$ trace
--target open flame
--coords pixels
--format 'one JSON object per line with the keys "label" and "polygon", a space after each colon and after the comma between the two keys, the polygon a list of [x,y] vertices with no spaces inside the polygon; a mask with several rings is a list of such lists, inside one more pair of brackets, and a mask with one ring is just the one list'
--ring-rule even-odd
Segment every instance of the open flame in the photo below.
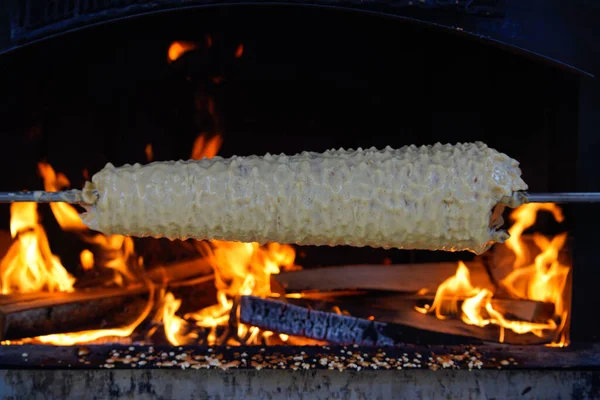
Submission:
{"label": "open flame", "polygon": [[[522,238],[523,232],[535,223],[538,211],[549,211],[559,223],[564,219],[561,209],[556,204],[530,204],[521,206],[511,213],[510,219],[516,222],[510,229],[511,237],[506,243],[506,247],[514,253],[513,269],[501,282],[501,286],[513,298],[550,303],[554,305],[554,315],[545,322],[536,322],[512,320],[498,310],[494,309],[492,302],[495,293],[487,289],[472,287],[469,271],[464,262],[459,262],[456,274],[443,282],[438,288],[432,306],[416,307],[417,311],[424,313],[434,313],[438,319],[445,319],[449,315],[459,315],[464,323],[481,327],[495,324],[501,328],[499,341],[503,343],[505,328],[519,334],[531,333],[541,338],[550,331],[557,331],[557,339],[551,345],[564,346],[568,344],[568,333],[564,328],[569,312],[568,307],[565,303],[565,290],[570,267],[559,262],[559,253],[566,243],[566,233],[560,234],[550,239],[538,233],[533,235],[533,241],[539,252],[532,258],[531,249]],[[459,300],[463,301],[459,311]]]}
{"label": "open flame", "polygon": [[0,290],[2,294],[19,293],[27,293],[43,291],[52,292],[56,291],[67,292],[73,291],[75,280],[62,265],[60,259],[51,252],[45,229],[38,223],[37,203],[12,203],[11,208],[11,220],[10,225],[11,235],[14,240],[5,256],[0,263]]}
{"label": "open flame", "polygon": [[[472,286],[470,279],[470,273],[466,265],[460,261],[455,275],[449,278],[439,285],[432,305],[424,308],[417,308],[417,310],[424,313],[431,312],[435,312],[436,317],[440,319],[446,319],[445,314],[456,314],[459,310],[458,306],[459,300],[466,298],[475,297],[482,291]],[[463,305],[463,312],[465,311]]]}
{"label": "open flame", "polygon": [[184,54],[197,48],[196,44],[192,42],[182,41],[175,41],[170,44],[167,54],[168,54],[168,60],[170,63],[175,61],[180,58]]}
{"label": "open flame", "polygon": [[149,315],[154,305],[154,286],[149,284],[150,291],[147,303],[141,314],[130,324],[120,328],[100,329],[90,330],[60,334],[53,334],[35,337],[39,343],[67,346],[83,343],[93,342],[102,338],[113,337],[125,338],[131,336],[134,331]]}
{"label": "open flame", "polygon": [[[182,301],[164,288],[155,291],[154,284],[144,277],[143,261],[136,255],[132,238],[119,235],[106,236],[89,230],[81,221],[75,208],[65,203],[52,203],[50,207],[62,230],[74,232],[92,247],[81,252],[80,260],[83,270],[106,268],[114,270],[113,284],[120,286],[145,284],[150,292],[146,306],[136,320],[127,326],[111,329],[100,329],[42,336],[35,338],[37,342],[59,345],[68,345],[89,342],[108,337],[129,337],[159,304],[154,321],[163,325],[165,336],[172,345],[191,344],[199,338],[193,326],[208,329],[207,342],[211,345],[218,343],[218,327],[227,327],[238,296],[249,295],[264,297],[273,296],[270,277],[284,269],[295,268],[295,250],[290,245],[249,243],[218,241],[194,242],[198,251],[212,267],[217,291],[216,304],[188,313],[182,317],[177,315]],[[563,346],[568,344],[568,330],[564,329],[568,320],[569,306],[565,300],[565,290],[571,266],[560,264],[559,253],[565,244],[567,235],[563,233],[551,238],[538,234],[532,234],[533,246],[525,241],[522,236],[526,229],[534,225],[538,211],[549,211],[559,223],[564,219],[560,208],[553,204],[527,204],[513,211],[510,218],[514,223],[510,229],[511,238],[505,243],[514,259],[512,269],[500,283],[503,295],[511,298],[550,303],[554,306],[554,315],[546,321],[522,321],[509,318],[505,312],[494,308],[495,292],[487,288],[474,287],[471,281],[469,269],[463,262],[459,262],[455,275],[447,279],[438,287],[433,303],[416,310],[422,313],[433,313],[441,320],[459,315],[463,323],[479,327],[494,325],[501,327],[499,341],[503,341],[506,328],[518,334],[532,334],[542,338],[550,332],[556,332],[556,339],[551,345]],[[2,294],[53,291],[73,292],[75,280],[51,251],[45,231],[38,220],[36,203],[13,203],[11,207],[11,234],[14,240],[4,259],[0,263],[0,289]],[[212,158],[217,154],[222,144],[222,137],[199,135],[193,146],[192,159]],[[69,188],[70,184],[66,176],[57,172],[47,163],[39,163],[38,168],[44,182],[44,190],[53,191]],[[242,337],[245,343],[255,344],[274,335],[271,331],[262,331],[255,327],[237,324],[237,331],[226,338],[226,342],[233,344]],[[152,160],[151,145],[147,149],[148,161]],[[289,337],[281,334],[280,339],[285,342]]]}
{"label": "open flame", "polygon": [[86,249],[84,249],[80,254],[80,262],[84,270],[89,270],[93,268],[95,263],[93,254],[90,250]]}
{"label": "open flame", "polygon": [[[82,221],[76,209],[68,204],[55,202],[50,204],[51,209],[58,223],[63,230],[68,231],[77,231],[81,232],[89,230],[87,227]],[[67,177],[63,173],[56,174],[53,168],[48,164],[44,162],[40,162],[38,165],[38,170],[44,182],[44,190],[49,191],[60,191],[70,187],[70,183]]]}
{"label": "open flame", "polygon": [[153,147],[151,143],[148,143],[145,148],[145,152],[146,158],[148,162],[152,162],[154,158],[153,149]]}
{"label": "open flame", "polygon": [[239,44],[237,48],[236,49],[235,57],[237,58],[241,58],[243,54],[244,50],[244,48],[243,44]]}
{"label": "open flame", "polygon": [[[136,255],[132,238],[119,235],[106,236],[89,230],[82,222],[76,209],[67,203],[52,203],[50,207],[58,223],[63,230],[75,233],[91,247],[80,252],[81,267],[86,271],[101,268],[108,268],[114,271],[113,285],[122,286],[143,284],[149,287],[150,293],[146,307],[133,323],[119,328],[91,330],[42,336],[33,339],[38,342],[59,345],[69,345],[90,342],[109,337],[129,337],[150,314],[155,306],[159,305],[154,322],[162,323],[166,339],[173,345],[181,345],[193,342],[199,336],[189,327],[194,326],[209,329],[208,342],[213,345],[217,339],[217,327],[227,326],[236,297],[242,295],[254,295],[264,297],[271,295],[270,275],[278,273],[281,268],[294,267],[295,255],[294,247],[272,243],[262,247],[256,243],[225,242],[221,241],[195,242],[198,251],[208,260],[214,271],[217,300],[216,304],[188,314],[183,318],[176,315],[182,302],[164,288],[156,291],[153,283],[144,278],[143,261]],[[60,263],[59,259],[51,253],[45,231],[38,221],[36,203],[13,203],[11,210],[11,233],[15,240],[1,263],[1,289],[3,294],[14,292],[59,291],[73,291],[75,280]],[[209,138],[200,134],[192,147],[192,159],[212,158],[217,154],[222,144],[222,138],[219,134]],[[57,191],[69,188],[71,184],[65,175],[58,173],[47,163],[39,163],[38,168],[46,191]],[[261,332],[258,328],[239,325],[235,333],[238,337],[246,337],[248,343],[255,341],[261,336],[266,337],[272,336],[273,332]],[[153,158],[151,146],[146,146],[148,162]],[[287,340],[287,335],[279,335],[282,340]]]}
{"label": "open flame", "polygon": [[158,314],[158,318],[162,320],[164,327],[165,335],[170,344],[177,346],[186,344],[197,336],[193,334],[184,335],[182,332],[186,331],[188,327],[188,322],[181,318],[175,315],[181,305],[181,300],[177,298],[170,292],[163,296],[162,297],[162,306],[160,311]]}
{"label": "open flame", "polygon": [[[217,339],[216,327],[227,325],[236,296],[245,295],[251,295],[266,297],[271,294],[270,275],[280,273],[280,268],[290,268],[294,266],[295,256],[295,251],[292,246],[273,243],[261,247],[258,243],[231,242],[214,240],[208,242],[195,242],[199,252],[206,257],[214,271],[217,294],[217,304],[205,308],[185,315],[185,319],[194,321],[197,326],[211,329],[207,339],[210,345],[214,344]],[[197,160],[214,157],[218,152],[222,144],[222,137],[218,135],[208,138],[203,134],[198,136],[193,146],[191,158]],[[163,321],[166,335],[171,342],[175,341],[181,344],[183,340],[179,332],[183,321],[179,318],[165,318]],[[251,334],[250,339],[246,342],[251,342],[258,337],[259,331],[256,327],[249,327],[239,324],[237,334],[239,338]],[[175,313],[179,307],[181,301],[169,298],[171,316]],[[265,332],[268,336],[272,332]]]}
{"label": "open flame", "polygon": [[[58,257],[52,254],[45,231],[38,221],[37,203],[12,203],[11,208],[11,234],[14,240],[7,253],[0,263],[0,271],[1,275],[0,286],[2,294],[48,291],[57,291],[70,292],[74,291],[75,280],[62,265]],[[75,232],[86,242],[94,246],[103,259],[103,267],[115,270],[114,283],[123,287],[125,278],[130,282],[140,282],[132,271],[131,257],[135,257],[132,239],[119,235],[106,236],[90,231],[82,222],[75,208],[65,203],[51,203],[50,207],[58,223],[63,230]],[[153,306],[153,287],[148,283],[151,294],[144,310],[134,323],[124,327],[113,329],[102,329],[43,336],[35,338],[39,342],[60,345],[67,345],[92,341],[105,337],[127,337],[147,317]],[[70,187],[69,180],[62,174],[57,174],[48,163],[38,163],[38,170],[44,182],[44,188],[48,191],[58,191]],[[83,269],[88,270],[95,268],[95,255],[90,249],[81,251],[80,258]]]}
{"label": "open flame", "polygon": [[[261,246],[257,243],[226,242],[213,240],[209,243],[198,243],[199,249],[208,259],[215,272],[215,285],[217,289],[217,304],[187,315],[186,318],[195,320],[198,326],[212,329],[209,338],[209,344],[213,343],[216,338],[216,327],[228,322],[234,298],[241,295],[252,295],[262,297],[267,297],[271,294],[270,275],[279,273],[281,267],[290,268],[294,266],[295,256],[295,251],[291,246],[271,243],[266,246]],[[240,337],[246,336],[249,328],[240,323],[237,334]]]}
{"label": "open flame", "polygon": [[[101,254],[103,259],[102,267],[112,269],[114,273],[114,282],[123,287],[125,280],[133,282],[137,280],[132,271],[132,259],[136,257],[132,238],[119,235],[106,236],[102,234],[93,232],[83,223],[77,210],[72,206],[66,203],[50,203],[51,210],[61,228],[66,231],[70,231],[78,233],[82,240],[93,246],[95,251]],[[57,174],[49,164],[43,162],[38,164],[38,169],[44,182],[44,190],[49,191],[58,191],[70,188],[70,182],[64,174]],[[95,258],[94,253],[87,248],[79,255],[83,269],[90,269],[94,266]]]}
{"label": "open flame", "polygon": [[505,242],[506,246],[514,252],[516,258],[515,263],[516,268],[522,267],[532,257],[529,253],[528,248],[521,239],[521,237],[524,231],[535,224],[538,211],[546,211],[551,213],[557,222],[563,222],[564,218],[562,211],[558,206],[552,203],[529,203],[518,208],[512,212],[508,219],[515,222],[509,230],[510,238]]}
{"label": "open flame", "polygon": [[[295,251],[292,246],[273,243],[263,246],[256,243],[229,242],[216,240],[192,242],[197,250],[212,267],[217,291],[216,304],[185,314],[182,318],[178,313],[183,301],[164,287],[157,288],[145,275],[142,259],[136,253],[132,238],[119,235],[106,236],[89,230],[82,222],[76,209],[67,203],[51,203],[50,207],[61,229],[77,234],[90,247],[80,252],[80,262],[84,272],[102,268],[113,270],[113,286],[144,285],[148,287],[148,300],[144,309],[131,324],[113,329],[99,329],[35,337],[37,342],[59,345],[69,345],[94,341],[108,337],[128,337],[156,310],[152,321],[163,326],[165,337],[174,346],[194,343],[199,338],[193,327],[208,330],[207,341],[209,345],[223,342],[218,336],[218,327],[228,327],[238,296],[250,295],[264,297],[274,296],[270,276],[283,270],[295,268]],[[501,327],[499,341],[503,342],[506,329],[519,334],[531,334],[544,338],[550,331],[555,333],[553,346],[568,345],[568,332],[565,328],[569,317],[569,305],[564,294],[571,266],[561,264],[558,257],[568,237],[563,233],[550,238],[540,234],[532,234],[533,246],[522,238],[524,231],[534,225],[539,211],[549,211],[559,223],[565,220],[561,209],[553,204],[527,204],[513,211],[509,218],[514,222],[509,231],[511,236],[505,245],[513,257],[512,270],[501,280],[497,291],[473,286],[468,267],[459,261],[456,273],[439,285],[432,304],[415,308],[422,313],[431,313],[441,320],[459,316],[463,323],[479,327],[493,325]],[[61,291],[74,292],[75,280],[51,251],[47,236],[38,219],[37,203],[13,203],[11,207],[11,235],[14,240],[5,256],[0,262],[0,294]],[[552,304],[555,314],[545,321],[523,321],[509,318],[508,310],[498,310],[493,306],[497,295]],[[220,135],[207,136],[201,133],[193,144],[191,158],[197,160],[217,156],[223,141]],[[237,323],[235,332],[229,332],[225,342],[255,344],[275,333]],[[59,191],[71,187],[65,174],[58,173],[46,162],[37,164],[46,191]],[[184,46],[168,52],[175,59],[191,49]],[[146,158],[150,163],[154,158],[152,144],[145,147]],[[288,335],[279,334],[281,341],[288,341]],[[208,101],[209,111],[213,112],[213,102]],[[244,48],[241,44],[238,50],[241,56]]]}
{"label": "open flame", "polygon": [[191,159],[196,160],[200,160],[204,158],[212,158],[216,156],[222,145],[223,141],[222,137],[219,135],[211,136],[213,137],[207,139],[205,135],[201,133],[196,139],[194,143],[192,148]]}

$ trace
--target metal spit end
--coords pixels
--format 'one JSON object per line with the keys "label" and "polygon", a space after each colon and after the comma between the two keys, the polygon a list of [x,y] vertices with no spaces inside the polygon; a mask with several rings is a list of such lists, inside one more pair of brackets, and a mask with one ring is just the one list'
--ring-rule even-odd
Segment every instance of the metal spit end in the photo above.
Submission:
{"label": "metal spit end", "polygon": [[525,191],[517,191],[513,192],[511,196],[504,196],[500,201],[500,203],[505,205],[511,208],[516,208],[524,204],[529,203],[529,194]]}

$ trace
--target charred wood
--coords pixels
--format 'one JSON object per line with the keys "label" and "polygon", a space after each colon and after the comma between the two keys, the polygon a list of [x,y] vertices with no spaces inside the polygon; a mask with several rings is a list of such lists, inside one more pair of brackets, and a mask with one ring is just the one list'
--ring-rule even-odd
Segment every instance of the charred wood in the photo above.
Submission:
{"label": "charred wood", "polygon": [[211,265],[207,258],[198,258],[195,259],[179,262],[153,268],[148,271],[147,277],[155,283],[166,283],[166,284],[186,281],[192,278],[196,278],[205,277],[213,272]]}
{"label": "charred wood", "polygon": [[457,317],[441,320],[432,314],[422,314],[414,309],[414,303],[398,303],[395,309],[389,309],[373,307],[363,302],[348,302],[348,297],[334,302],[298,300],[293,303],[300,304],[306,307],[311,307],[318,311],[330,311],[336,307],[358,318],[370,318],[388,326],[388,331],[401,330],[400,326],[415,328],[424,331],[436,332],[442,334],[466,337],[483,341],[519,345],[544,344],[550,343],[556,339],[555,331],[548,331],[542,338],[530,333],[524,334],[518,334],[508,329],[504,329],[496,325],[489,325],[482,327],[466,324]]}
{"label": "charred wood", "polygon": [[371,346],[388,346],[394,344],[394,340],[385,334],[386,324],[379,322],[326,312],[313,310],[283,302],[259,298],[252,296],[241,296],[239,307],[239,316],[240,322],[278,333],[305,337],[317,340],[323,340],[333,344],[353,344]]}
{"label": "charred wood", "polygon": [[[110,274],[100,276],[83,282],[75,292],[67,293],[17,293],[0,296],[0,341],[90,329],[100,329],[124,326],[134,321],[140,314],[148,300],[148,288],[144,283],[124,288],[106,287],[106,283],[112,283],[112,270]],[[145,277],[152,283],[166,287],[178,298],[184,297],[189,300],[184,303],[189,307],[202,308],[214,302],[216,297],[214,286],[214,278],[210,264],[203,258],[152,268]]]}
{"label": "charred wood", "polygon": [[[335,344],[378,345],[376,346],[390,345],[402,339],[403,326],[455,336],[467,337],[483,341],[522,345],[551,343],[555,338],[554,332],[549,332],[541,338],[532,334],[518,334],[504,328],[489,325],[484,327],[469,325],[458,319],[439,320],[434,315],[418,313],[412,306],[401,309],[385,309],[356,304],[346,305],[343,301],[334,303],[318,301],[297,300],[295,304],[249,296],[243,296],[240,301],[239,316],[240,322],[278,333],[324,341]],[[332,311],[337,304],[351,315],[342,315]]]}
{"label": "charred wood", "polygon": [[57,333],[62,333],[93,329],[119,327],[131,323],[140,315],[148,300],[148,288],[141,286],[121,289],[105,289],[64,293],[43,293],[43,296],[26,295],[12,296],[10,300],[5,298],[0,301],[0,338],[4,340],[17,339]]}
{"label": "charred wood", "polygon": [[[148,279],[155,284],[160,285],[166,285],[170,287],[200,284],[207,280],[213,280],[212,267],[205,257],[196,259],[183,261],[154,267],[148,270],[144,278]],[[104,268],[98,275],[87,278],[85,277],[78,279],[75,285],[77,289],[93,288],[114,285],[114,274],[112,270]]]}
{"label": "charred wood", "polygon": [[[332,291],[334,292],[308,292],[302,293],[302,299],[311,300],[320,300],[333,303],[339,306],[348,305],[367,305],[372,308],[391,310],[406,309],[414,309],[415,306],[422,307],[426,304],[432,304],[435,298],[435,294],[404,294],[389,292]],[[519,320],[529,322],[544,322],[553,317],[555,310],[554,304],[529,300],[517,299],[492,299],[491,304],[495,310],[501,313],[511,320]],[[465,298],[456,298],[459,310]]]}

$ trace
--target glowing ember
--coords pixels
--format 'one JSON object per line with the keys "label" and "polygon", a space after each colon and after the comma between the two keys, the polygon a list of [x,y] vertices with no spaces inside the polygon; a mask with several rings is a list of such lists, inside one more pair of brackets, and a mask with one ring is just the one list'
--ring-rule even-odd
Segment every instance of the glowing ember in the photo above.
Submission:
{"label": "glowing ember", "polygon": [[168,58],[169,62],[173,62],[180,58],[184,54],[197,48],[196,44],[191,42],[181,41],[175,41],[171,43],[171,44],[168,50]]}
{"label": "glowing ember", "polygon": [[[556,331],[558,339],[551,344],[555,346],[564,346],[568,344],[568,333],[565,329],[569,311],[565,301],[565,290],[570,267],[559,263],[559,253],[565,244],[566,234],[561,234],[549,239],[540,234],[533,234],[534,243],[540,252],[533,258],[521,234],[535,223],[538,210],[550,211],[558,222],[562,222],[564,218],[559,207],[553,204],[526,204],[515,210],[510,217],[515,223],[510,229],[511,237],[505,244],[514,254],[513,271],[500,283],[512,298],[552,303],[555,309],[553,317],[542,323],[525,321],[511,320],[492,306],[493,292],[487,289],[474,288],[471,283],[468,268],[460,261],[456,274],[445,281],[438,287],[433,304],[416,310],[422,313],[434,313],[438,319],[445,319],[449,315],[459,315],[464,323],[481,327],[492,325],[501,326],[499,342],[503,342],[505,328],[519,334],[530,333],[543,338],[550,332]],[[461,309],[458,310],[459,299],[463,299]],[[531,259],[533,264],[528,265]]]}

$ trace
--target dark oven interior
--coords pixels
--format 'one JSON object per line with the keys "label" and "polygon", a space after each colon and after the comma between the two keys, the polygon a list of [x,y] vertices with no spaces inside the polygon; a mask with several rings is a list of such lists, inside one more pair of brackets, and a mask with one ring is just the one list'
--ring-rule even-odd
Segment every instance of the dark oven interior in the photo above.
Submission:
{"label": "dark oven interior", "polygon": [[[3,81],[1,190],[31,190],[43,187],[38,164],[42,161],[67,177],[75,189],[105,165],[189,158],[198,137],[203,134],[205,156],[220,145],[219,156],[322,151],[332,148],[377,147],[482,141],[518,160],[531,192],[576,191],[579,77],[540,60],[529,58],[453,31],[379,15],[318,8],[283,6],[272,7],[230,6],[170,12],[110,23],[37,43],[3,56],[1,67]],[[133,251],[121,241],[112,246],[61,225],[55,210],[42,205],[37,208],[52,251],[76,281],[77,293],[93,290],[114,290],[118,292],[147,272],[204,256],[207,249],[194,243],[135,238]],[[252,272],[258,281],[272,278],[246,265],[241,277],[214,265],[218,285],[198,272],[194,282],[165,289],[182,301],[176,314],[170,313],[164,294],[129,340],[160,344],[232,343],[303,344],[322,343],[322,337],[296,338],[288,329],[261,338],[249,331],[226,332],[235,328],[222,322],[240,315],[222,313],[218,330],[189,317],[201,308],[218,302],[217,291],[226,293],[235,310],[242,294],[267,295],[238,288]],[[429,328],[427,323],[398,323],[386,303],[410,304],[411,311],[433,301],[435,290],[421,300],[414,289],[402,289],[403,298],[387,286],[352,294],[360,300],[348,300],[355,283],[336,292],[321,295],[306,287],[315,298],[286,300],[295,306],[345,315],[344,310],[371,324],[367,329],[399,342],[424,344],[502,342],[517,344],[548,344],[531,333],[521,336],[500,331],[482,335],[456,328]],[[307,271],[319,267],[358,265],[452,265],[452,276],[458,261],[484,264],[484,273],[494,276],[495,261],[506,248],[476,259],[472,254],[354,248],[295,247],[295,263]],[[565,221],[557,223],[551,213],[540,211],[536,223],[525,232],[531,245],[534,230],[550,239],[563,232],[570,233],[558,257],[568,267],[575,219],[571,207],[561,206]],[[144,308],[127,294],[122,303],[99,306],[94,302],[73,303],[107,310],[105,314],[96,313],[71,329],[97,329],[125,323],[121,316]],[[43,325],[25,324],[17,316],[4,326],[3,339],[14,339],[68,331],[69,325],[57,330],[56,322]],[[566,312],[555,323],[569,325],[571,270],[564,275]],[[7,205],[0,206],[0,226],[8,232],[11,213]],[[270,290],[283,297],[287,282],[272,282]],[[129,272],[115,272],[114,259],[122,260]],[[81,252],[91,250],[95,264],[91,269]],[[175,317],[187,328],[168,332]],[[312,281],[338,279],[319,271]],[[359,344],[369,344],[369,332]],[[511,297],[498,289],[497,296]]]}

